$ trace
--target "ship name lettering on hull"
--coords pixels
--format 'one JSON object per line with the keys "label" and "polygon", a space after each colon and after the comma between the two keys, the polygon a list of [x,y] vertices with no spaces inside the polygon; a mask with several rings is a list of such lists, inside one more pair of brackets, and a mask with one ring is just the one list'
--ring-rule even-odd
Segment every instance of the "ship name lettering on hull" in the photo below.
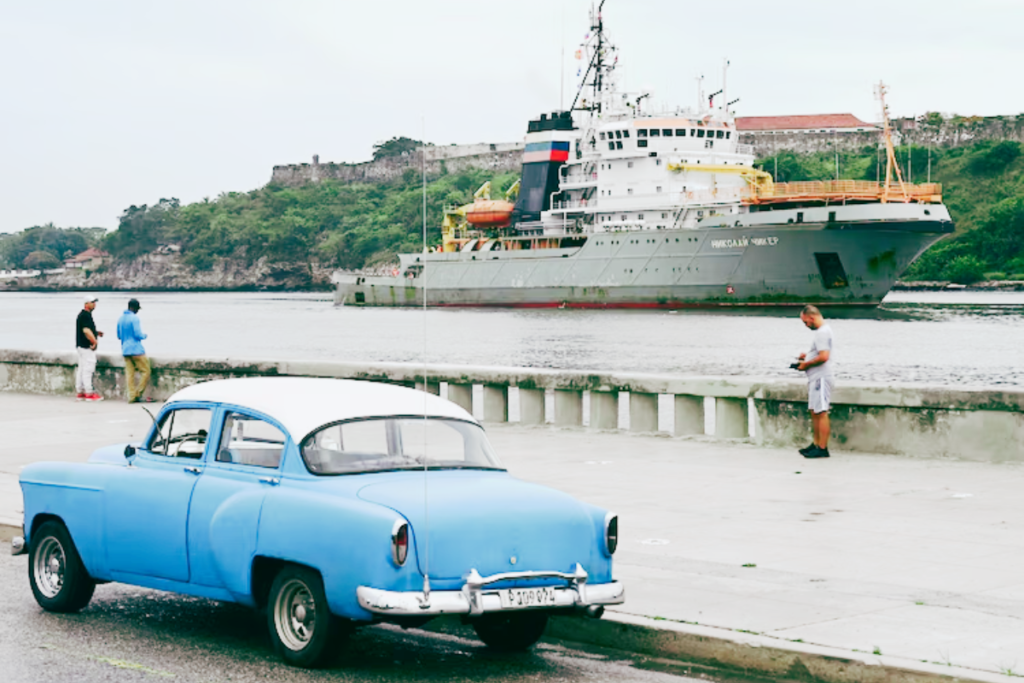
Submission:
{"label": "ship name lettering on hull", "polygon": [[778,244],[778,237],[774,236],[768,236],[766,237],[757,237],[749,238],[745,237],[733,239],[725,239],[711,240],[711,247],[716,249],[731,248],[743,248],[751,245],[756,246],[774,246]]}

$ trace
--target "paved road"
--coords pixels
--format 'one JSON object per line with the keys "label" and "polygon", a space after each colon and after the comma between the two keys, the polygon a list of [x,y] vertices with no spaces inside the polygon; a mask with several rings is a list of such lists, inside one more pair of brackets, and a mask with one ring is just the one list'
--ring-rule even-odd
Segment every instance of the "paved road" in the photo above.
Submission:
{"label": "paved road", "polygon": [[0,586],[0,679],[7,683],[119,682],[172,680],[191,683],[263,681],[287,682],[312,681],[445,681],[486,681],[496,683],[523,681],[614,681],[644,683],[677,683],[712,680],[727,683],[749,682],[682,664],[657,661],[620,652],[544,642],[525,655],[500,655],[489,651],[477,641],[456,636],[383,626],[358,630],[333,668],[311,672],[284,666],[272,652],[261,616],[243,607],[116,584],[100,585],[90,606],[78,615],[45,614],[34,602],[26,580],[27,557],[10,557],[8,544],[0,542]]}

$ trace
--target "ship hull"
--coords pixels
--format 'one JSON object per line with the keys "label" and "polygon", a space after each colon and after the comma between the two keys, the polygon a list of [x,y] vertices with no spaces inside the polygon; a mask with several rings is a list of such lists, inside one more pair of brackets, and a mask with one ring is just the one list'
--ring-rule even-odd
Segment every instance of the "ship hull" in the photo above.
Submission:
{"label": "ship hull", "polygon": [[343,276],[337,278],[336,304],[368,306],[424,306],[442,307],[595,308],[677,309],[758,306],[794,306],[812,303],[833,306],[877,306],[904,270],[930,245],[954,229],[950,221],[913,219],[838,223],[787,223],[672,230],[591,233],[582,247],[498,252],[402,255],[403,271],[411,264],[423,265],[415,278]]}

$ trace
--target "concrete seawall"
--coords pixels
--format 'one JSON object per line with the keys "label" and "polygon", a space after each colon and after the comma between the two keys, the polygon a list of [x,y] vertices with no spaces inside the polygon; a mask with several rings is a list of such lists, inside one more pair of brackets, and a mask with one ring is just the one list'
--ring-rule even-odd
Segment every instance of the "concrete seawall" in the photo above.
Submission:
{"label": "concrete seawall", "polygon": [[[704,377],[470,366],[296,361],[247,361],[153,358],[152,396],[163,400],[182,387],[211,379],[258,376],[305,376],[359,379],[416,386],[446,397],[492,422],[507,422],[512,414],[519,423],[641,432],[666,432],[675,436],[705,435],[705,409],[713,411],[714,437],[750,439],[761,445],[802,446],[809,442],[810,427],[804,382],[772,378]],[[913,456],[944,457],[995,462],[1024,461],[1024,391],[852,383],[840,382],[835,394],[832,418],[835,449]],[[1,350],[0,355],[0,391],[73,395],[76,354]],[[121,356],[100,355],[95,379],[97,390],[109,398],[124,397],[124,374]]]}

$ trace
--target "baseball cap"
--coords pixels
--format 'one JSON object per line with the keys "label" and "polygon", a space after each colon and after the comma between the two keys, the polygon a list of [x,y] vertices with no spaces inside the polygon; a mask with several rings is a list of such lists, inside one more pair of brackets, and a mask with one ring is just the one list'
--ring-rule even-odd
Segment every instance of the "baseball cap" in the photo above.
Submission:
{"label": "baseball cap", "polygon": [[94,295],[86,295],[84,299],[85,304],[86,303],[96,302],[98,301],[98,297]]}
{"label": "baseball cap", "polygon": [[138,300],[133,298],[128,301],[128,308],[131,310],[140,310],[141,306]]}

